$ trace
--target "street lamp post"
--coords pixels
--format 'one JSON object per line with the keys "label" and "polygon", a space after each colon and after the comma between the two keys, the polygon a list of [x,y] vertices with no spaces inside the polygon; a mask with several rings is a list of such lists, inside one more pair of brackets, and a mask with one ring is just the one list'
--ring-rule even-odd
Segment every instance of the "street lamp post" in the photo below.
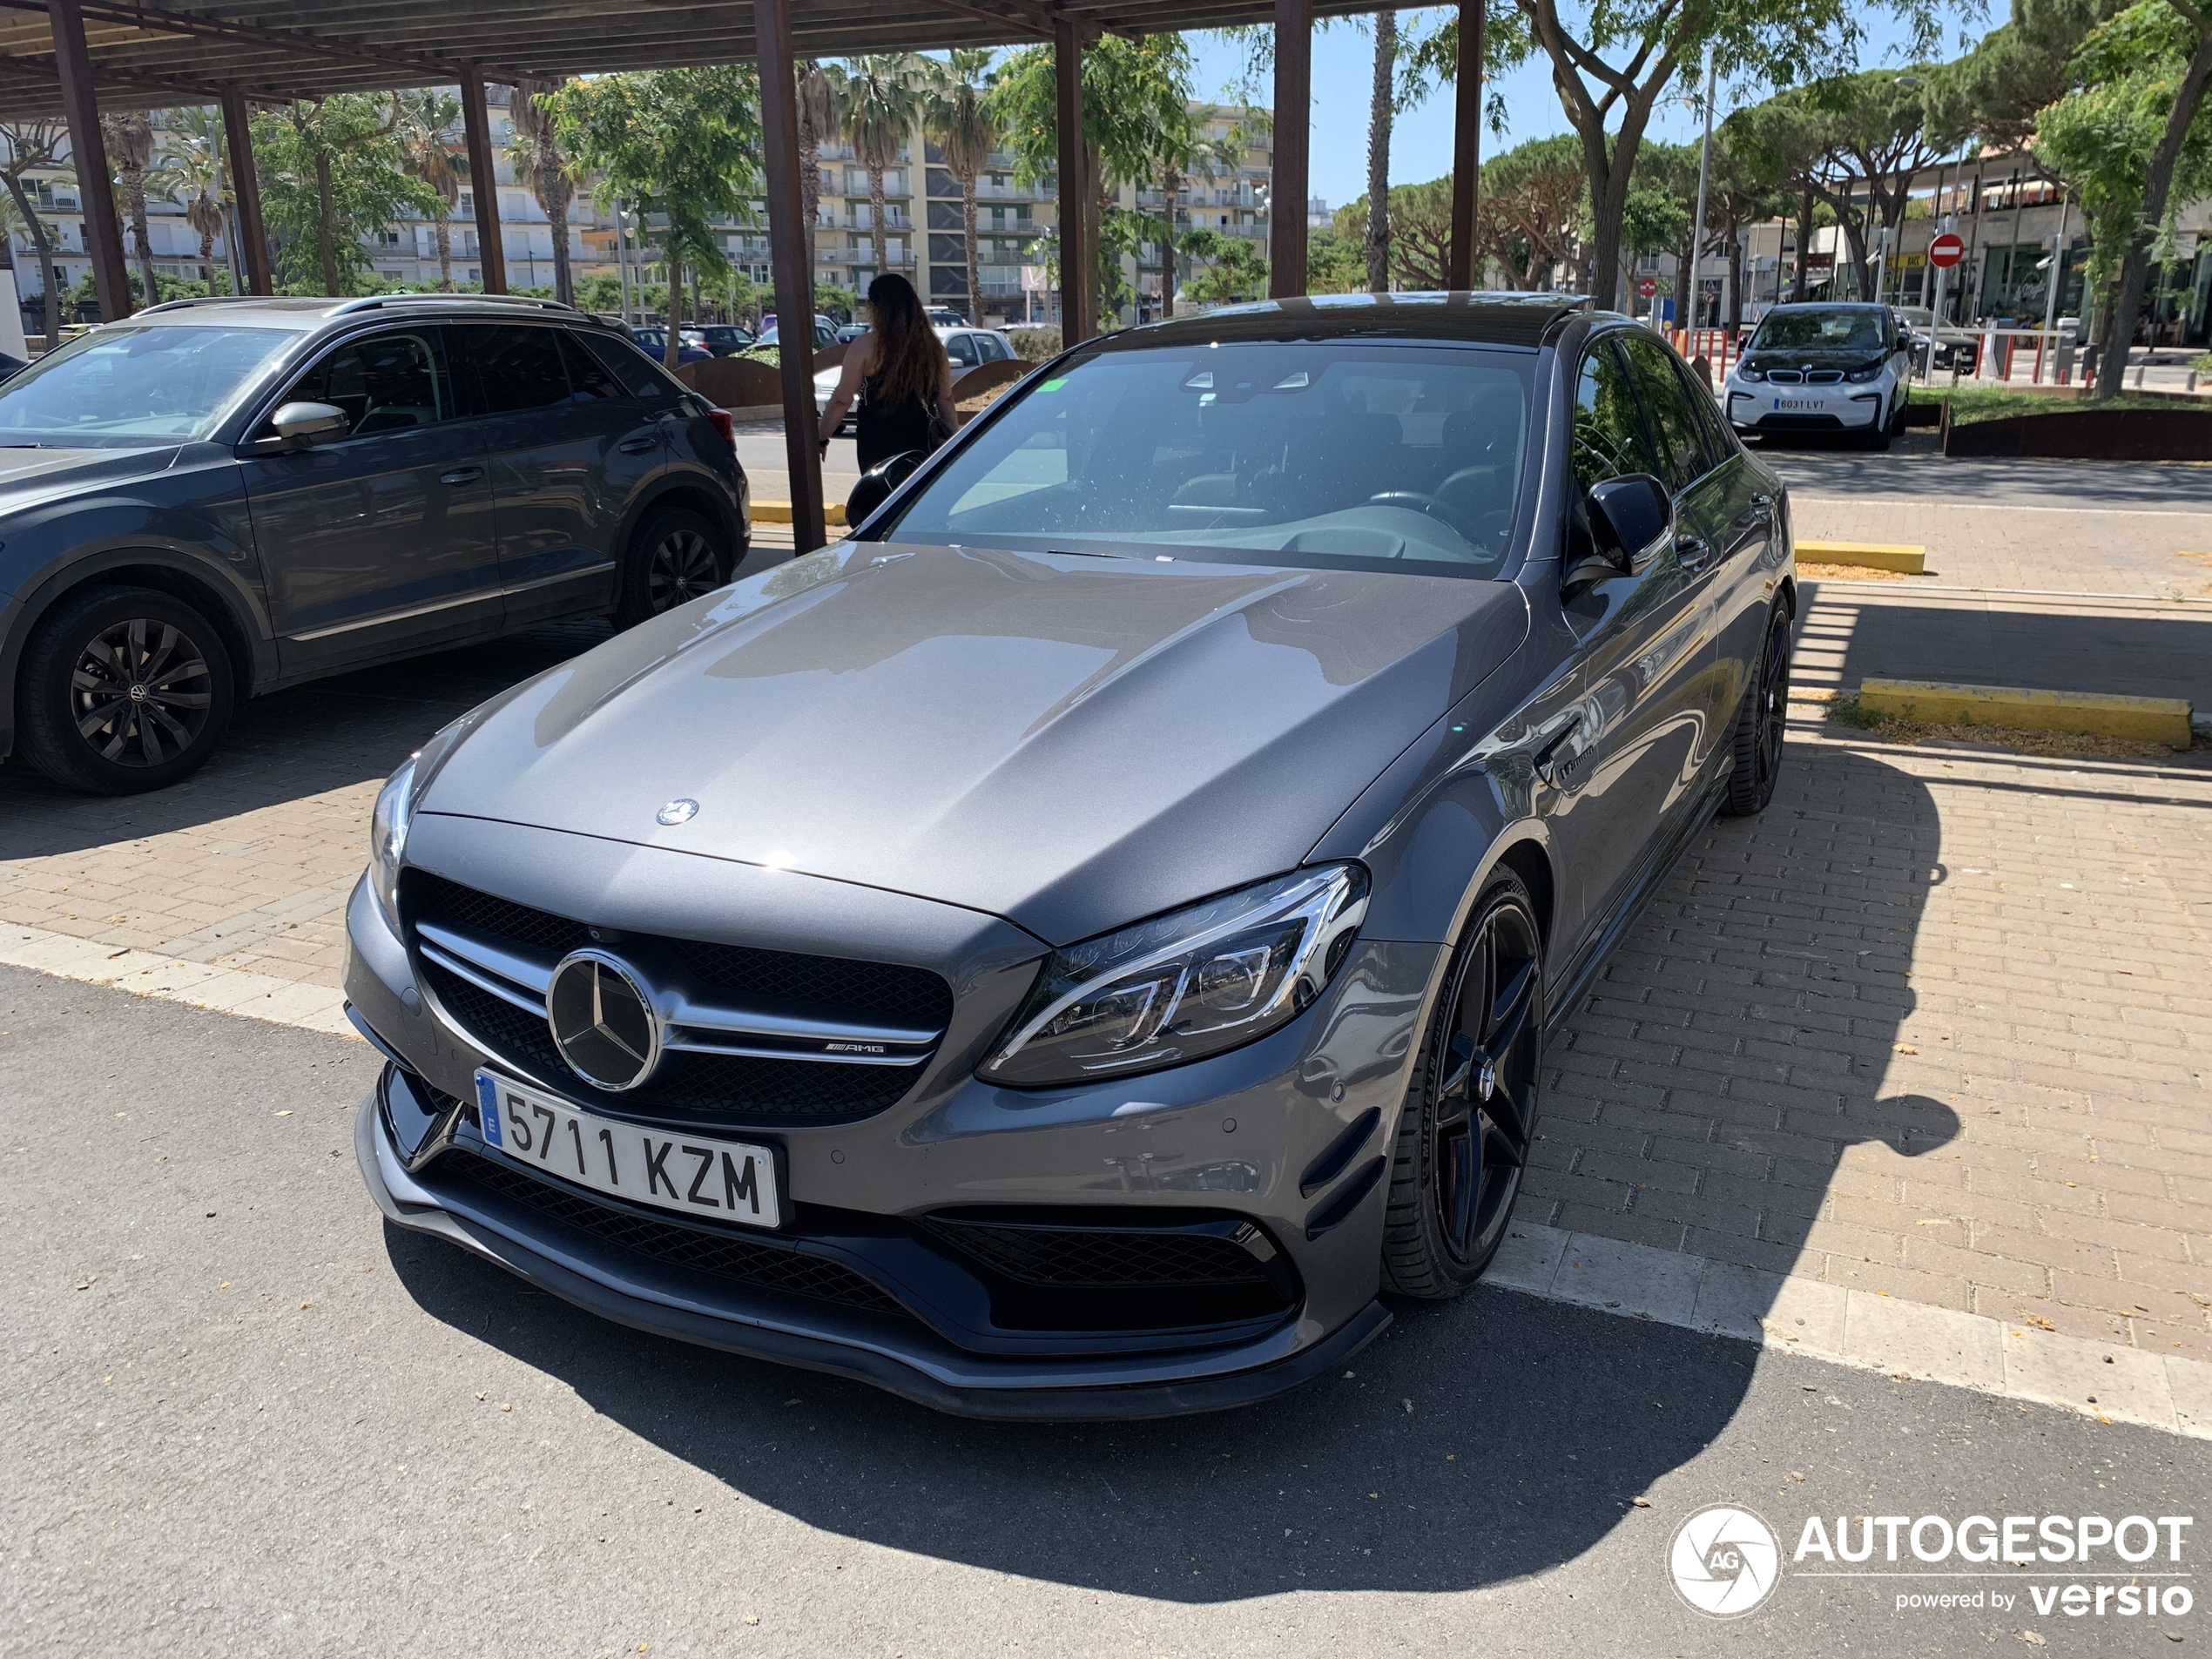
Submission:
{"label": "street lamp post", "polygon": [[1689,256],[1689,270],[1684,283],[1688,327],[1696,327],[1702,314],[1702,286],[1697,277],[1702,263],[1710,159],[1716,69],[1712,44],[1706,47],[1703,132],[1699,165],[1698,185]]}

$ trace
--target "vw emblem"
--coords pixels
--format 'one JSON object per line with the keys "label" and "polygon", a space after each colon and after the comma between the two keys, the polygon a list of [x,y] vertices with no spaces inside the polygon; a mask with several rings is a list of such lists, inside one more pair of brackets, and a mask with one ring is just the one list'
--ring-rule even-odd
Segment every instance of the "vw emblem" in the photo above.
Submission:
{"label": "vw emblem", "polygon": [[697,799],[680,798],[666,803],[656,814],[656,821],[663,826],[676,826],[690,821],[700,811]]}
{"label": "vw emblem", "polygon": [[662,1050],[661,1024],[650,1000],[629,968],[611,956],[587,949],[570,954],[554,968],[547,994],[548,1022],[556,1048],[568,1064],[584,1081],[608,1091],[628,1090],[644,1082],[653,1071]]}

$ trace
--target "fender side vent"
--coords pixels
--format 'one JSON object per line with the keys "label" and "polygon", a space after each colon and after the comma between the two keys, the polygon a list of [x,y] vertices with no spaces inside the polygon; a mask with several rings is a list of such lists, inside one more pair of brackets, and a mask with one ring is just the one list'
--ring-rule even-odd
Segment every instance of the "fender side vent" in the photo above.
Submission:
{"label": "fender side vent", "polygon": [[1379,1108],[1371,1108],[1359,1115],[1312,1163],[1299,1179],[1300,1197],[1310,1197],[1335,1182],[1372,1135],[1382,1116]]}
{"label": "fender side vent", "polygon": [[1364,1166],[1309,1222],[1305,1231],[1309,1241],[1318,1238],[1349,1218],[1375,1187],[1387,1167],[1388,1159],[1379,1156]]}

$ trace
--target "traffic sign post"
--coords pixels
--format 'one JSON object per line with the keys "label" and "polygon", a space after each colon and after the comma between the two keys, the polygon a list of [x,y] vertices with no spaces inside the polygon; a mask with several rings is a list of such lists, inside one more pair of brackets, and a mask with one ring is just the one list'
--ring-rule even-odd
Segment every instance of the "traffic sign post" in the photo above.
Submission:
{"label": "traffic sign post", "polygon": [[1960,263],[1966,253],[1964,241],[1954,233],[1946,231],[1932,239],[1926,257],[1936,272],[1927,359],[1924,379],[1932,383],[1936,359],[1938,338],[1944,317],[1945,293],[1948,271]]}
{"label": "traffic sign post", "polygon": [[1964,241],[1957,234],[1946,232],[1932,239],[1927,256],[1930,263],[1940,270],[1947,270],[1958,265],[1962,260],[1966,252]]}

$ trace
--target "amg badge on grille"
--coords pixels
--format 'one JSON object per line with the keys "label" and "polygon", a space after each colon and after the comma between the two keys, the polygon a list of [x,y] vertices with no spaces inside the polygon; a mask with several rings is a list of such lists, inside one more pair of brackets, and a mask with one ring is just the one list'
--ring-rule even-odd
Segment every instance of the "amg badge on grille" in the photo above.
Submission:
{"label": "amg badge on grille", "polygon": [[663,826],[676,826],[690,821],[698,813],[699,806],[696,799],[680,798],[669,801],[656,813],[656,821]]}
{"label": "amg badge on grille", "polygon": [[555,1045],[564,1061],[584,1081],[605,1090],[620,1091],[637,1087],[649,1077],[661,1055],[661,1023],[646,994],[626,966],[609,955],[589,950],[573,953],[556,966],[550,977],[547,998],[548,1022]]}

